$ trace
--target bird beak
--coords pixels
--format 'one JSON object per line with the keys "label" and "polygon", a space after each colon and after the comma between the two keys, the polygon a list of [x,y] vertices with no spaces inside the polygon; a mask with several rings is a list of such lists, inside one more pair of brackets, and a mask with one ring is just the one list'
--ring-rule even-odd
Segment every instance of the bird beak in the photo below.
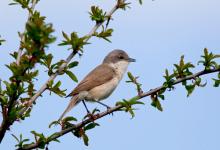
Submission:
{"label": "bird beak", "polygon": [[132,58],[128,58],[128,62],[136,62],[136,60]]}

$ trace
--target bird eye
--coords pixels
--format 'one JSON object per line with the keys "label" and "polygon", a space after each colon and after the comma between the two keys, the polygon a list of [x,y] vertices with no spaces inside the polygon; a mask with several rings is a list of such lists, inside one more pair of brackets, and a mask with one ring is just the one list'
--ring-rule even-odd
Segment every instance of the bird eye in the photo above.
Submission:
{"label": "bird eye", "polygon": [[124,59],[124,57],[123,56],[119,56],[119,59]]}

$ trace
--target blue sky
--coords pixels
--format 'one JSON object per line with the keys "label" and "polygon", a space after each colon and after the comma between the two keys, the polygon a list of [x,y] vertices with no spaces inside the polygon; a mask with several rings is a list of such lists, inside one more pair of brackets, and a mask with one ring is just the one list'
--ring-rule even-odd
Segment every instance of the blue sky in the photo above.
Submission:
{"label": "blue sky", "polygon": [[[130,56],[136,58],[137,62],[129,66],[128,70],[132,72],[136,75],[140,76],[140,81],[143,85],[143,90],[147,91],[160,85],[164,82],[163,75],[166,68],[172,70],[173,64],[178,62],[181,55],[185,55],[186,60],[196,64],[200,58],[204,48],[206,47],[214,53],[220,53],[220,47],[218,39],[220,39],[220,22],[219,18],[220,12],[219,8],[220,4],[219,0],[185,0],[178,1],[174,0],[152,1],[145,0],[142,6],[133,0],[131,8],[126,11],[119,10],[114,15],[109,27],[114,28],[113,38],[111,38],[112,44],[102,40],[94,38],[90,40],[91,44],[85,47],[85,54],[80,58],[74,58],[80,62],[79,67],[71,70],[77,75],[80,80],[95,66],[101,63],[104,56],[113,49],[119,48],[127,51]],[[219,150],[220,146],[219,114],[220,96],[219,88],[213,88],[211,79],[217,75],[208,75],[203,78],[203,82],[209,82],[205,88],[197,88],[193,94],[187,99],[186,92],[182,86],[176,86],[175,90],[165,94],[166,98],[162,103],[164,111],[160,112],[150,106],[150,98],[141,99],[147,104],[143,106],[137,106],[136,117],[131,120],[129,115],[122,112],[115,113],[114,116],[108,116],[97,121],[101,126],[94,129],[88,132],[90,139],[88,147],[84,146],[83,141],[69,134],[60,138],[61,143],[51,143],[48,148],[52,150],[67,149],[65,150],[74,149],[101,150],[124,149],[131,150],[135,149],[168,150]],[[94,24],[89,19],[88,11],[91,5],[98,5],[107,10],[111,9],[115,1],[101,1],[89,0],[75,1],[65,0],[61,1],[45,0],[41,0],[35,9],[41,10],[41,14],[47,16],[47,22],[52,22],[56,31],[54,35],[58,37],[56,43],[52,44],[47,51],[54,54],[56,61],[66,58],[70,52],[63,47],[56,46],[62,39],[62,31],[69,33],[73,31],[77,31],[81,35],[87,34]],[[32,112],[32,116],[24,121],[16,123],[7,134],[4,140],[0,146],[0,149],[13,150],[16,143],[11,134],[19,135],[22,132],[24,137],[31,137],[30,131],[44,132],[46,135],[59,130],[59,127],[49,129],[48,124],[59,117],[69,102],[68,98],[61,98],[46,92],[38,100]],[[0,78],[7,79],[10,73],[4,65],[12,61],[8,53],[18,49],[19,43],[17,33],[18,31],[22,32],[27,17],[26,12],[17,6],[8,6],[9,1],[2,1],[0,7],[1,12],[0,15],[1,24],[0,29],[0,35],[8,41],[0,47],[1,54],[0,69]],[[116,91],[104,102],[109,105],[114,105],[116,101],[136,95],[136,91],[132,85],[125,83],[128,78],[125,76]],[[60,76],[55,81],[61,80],[63,88],[69,92],[77,85],[66,76]],[[79,118],[86,114],[82,104],[80,104],[68,114]],[[38,89],[47,79],[45,72],[41,70],[39,79],[36,83]],[[97,104],[89,104],[90,109],[96,108],[105,109]],[[203,68],[201,66],[196,66],[195,72]]]}

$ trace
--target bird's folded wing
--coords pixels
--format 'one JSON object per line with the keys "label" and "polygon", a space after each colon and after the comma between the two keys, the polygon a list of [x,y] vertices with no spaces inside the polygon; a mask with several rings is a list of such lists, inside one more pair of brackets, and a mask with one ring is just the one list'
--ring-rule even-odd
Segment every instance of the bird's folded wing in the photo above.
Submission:
{"label": "bird's folded wing", "polygon": [[103,64],[98,66],[87,75],[77,86],[67,97],[69,96],[73,96],[77,94],[82,91],[87,91],[95,87],[103,84],[110,80],[114,77],[115,73],[114,69],[108,65],[107,64]]}

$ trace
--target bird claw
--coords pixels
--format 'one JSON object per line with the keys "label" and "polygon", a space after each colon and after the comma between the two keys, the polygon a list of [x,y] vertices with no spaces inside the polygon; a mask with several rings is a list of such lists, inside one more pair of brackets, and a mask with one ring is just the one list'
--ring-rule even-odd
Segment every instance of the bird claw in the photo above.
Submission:
{"label": "bird claw", "polygon": [[110,112],[111,108],[111,107],[108,106],[107,109],[108,114],[110,115],[110,113],[113,117],[113,112]]}
{"label": "bird claw", "polygon": [[97,119],[97,116],[89,112],[88,112],[86,116],[83,118],[86,119],[87,118],[93,120],[93,121]]}

